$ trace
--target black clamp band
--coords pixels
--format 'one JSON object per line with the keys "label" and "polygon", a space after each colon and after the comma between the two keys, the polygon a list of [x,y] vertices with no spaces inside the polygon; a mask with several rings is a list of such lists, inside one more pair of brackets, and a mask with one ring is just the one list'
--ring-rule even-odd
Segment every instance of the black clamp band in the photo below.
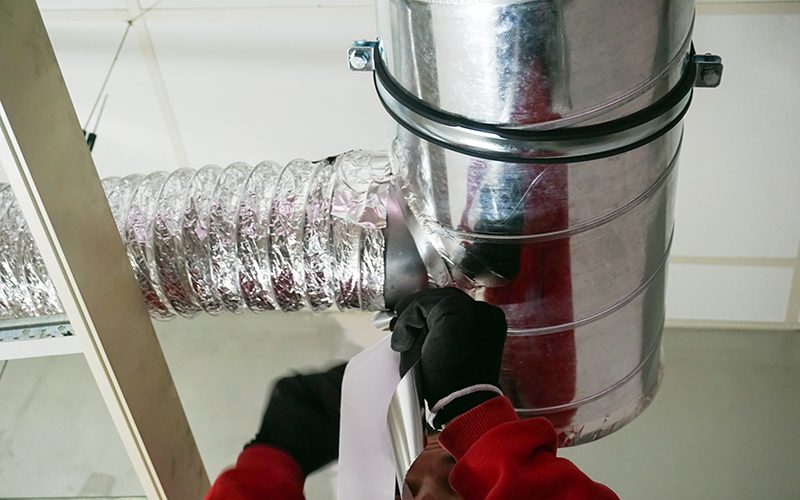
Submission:
{"label": "black clamp band", "polygon": [[378,42],[360,42],[362,47],[370,49],[366,70],[374,70],[374,82],[379,97],[385,109],[400,125],[415,135],[429,142],[454,151],[483,159],[515,163],[546,164],[582,162],[616,155],[638,148],[659,138],[681,122],[691,103],[693,88],[697,83],[697,64],[692,47],[682,79],[670,92],[651,105],[630,115],[599,124],[548,130],[524,130],[479,122],[435,108],[406,90],[390,73],[383,60]]}

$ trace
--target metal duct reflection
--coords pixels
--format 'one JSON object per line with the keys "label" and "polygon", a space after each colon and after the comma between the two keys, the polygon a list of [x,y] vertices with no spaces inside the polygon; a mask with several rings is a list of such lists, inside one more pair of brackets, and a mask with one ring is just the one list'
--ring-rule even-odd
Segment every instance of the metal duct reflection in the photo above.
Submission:
{"label": "metal duct reflection", "polygon": [[504,310],[511,326],[502,368],[502,386],[522,416],[547,416],[558,429],[563,445],[594,440],[624,425],[648,406],[660,383],[666,263],[673,233],[673,200],[683,116],[691,99],[696,76],[690,45],[695,6],[692,0],[637,2],[594,0],[571,2],[548,0],[378,0],[380,45],[361,42],[351,49],[351,68],[374,70],[378,97],[399,125],[391,160],[402,198],[428,245],[432,245],[450,270],[452,282]]}
{"label": "metal duct reflection", "polygon": [[[147,304],[154,317],[245,310],[352,309],[376,310],[426,285],[429,277],[437,285],[456,285],[504,309],[510,326],[501,375],[503,388],[522,416],[547,416],[559,430],[562,444],[584,443],[613,431],[638,415],[651,402],[660,382],[666,263],[673,234],[673,199],[684,116],[692,97],[692,85],[716,86],[721,75],[720,59],[707,55],[703,71],[691,49],[693,0],[612,1],[604,0],[377,0],[381,46],[355,45],[350,54],[351,68],[375,71],[379,99],[400,125],[390,154],[353,152],[318,162],[296,160],[283,167],[271,162],[127,176],[104,181],[110,205]],[[12,318],[60,312],[60,306],[8,187],[0,189],[0,317]]]}
{"label": "metal duct reflection", "polygon": [[[385,199],[390,180],[387,154],[356,150],[318,162],[295,160],[284,166],[269,161],[253,166],[238,162],[223,168],[216,166],[105,179],[102,183],[135,275],[152,317],[163,319],[177,315],[188,317],[202,311],[209,313],[276,310],[293,311],[307,307],[317,312],[334,306],[340,309],[381,310],[384,306],[384,227],[386,223]],[[0,318],[17,318],[61,313],[61,306],[9,186],[0,187]]]}

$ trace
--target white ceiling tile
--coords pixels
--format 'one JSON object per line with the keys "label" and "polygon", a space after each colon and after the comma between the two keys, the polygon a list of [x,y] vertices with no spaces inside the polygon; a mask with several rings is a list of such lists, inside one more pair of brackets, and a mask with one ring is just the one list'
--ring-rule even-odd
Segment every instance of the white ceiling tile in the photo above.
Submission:
{"label": "white ceiling tile", "polygon": [[41,10],[54,9],[61,10],[84,9],[122,9],[126,8],[126,0],[37,0],[37,4]]}
{"label": "white ceiling tile", "polygon": [[219,9],[291,7],[303,7],[307,6],[318,7],[345,6],[369,6],[373,5],[375,0],[140,0],[140,5],[144,8],[148,8],[154,5],[159,9],[187,9],[208,8]]}
{"label": "white ceiling tile", "polygon": [[667,315],[669,319],[690,320],[740,321],[752,321],[785,322],[786,314],[793,273],[793,268],[769,267],[725,266],[683,264],[672,264],[669,268],[667,296]]}
{"label": "white ceiling tile", "polygon": [[[98,139],[92,155],[101,177],[139,172],[145,173],[160,169],[170,170],[175,167],[175,159],[169,143],[144,59],[141,54],[137,26],[129,34],[106,90],[109,96],[98,130]],[[83,125],[87,118],[125,28],[125,22],[94,21],[86,22],[48,20],[46,11],[44,18],[79,119]]]}
{"label": "white ceiling tile", "polygon": [[267,159],[283,162],[296,158],[316,159],[356,148],[387,149],[390,143],[388,119],[376,98],[370,73],[353,73],[347,69],[345,53],[354,38],[374,37],[374,11],[369,8],[298,8],[249,11],[194,12],[189,17],[177,11],[165,12],[149,18],[148,23],[192,166],[208,163],[226,164],[238,160],[252,163]]}
{"label": "white ceiling tile", "polygon": [[795,257],[800,242],[800,165],[797,141],[800,136],[800,100],[797,95],[800,84],[800,15],[777,16],[773,15],[743,16],[700,16],[696,23],[695,44],[699,52],[712,51],[722,56],[725,66],[722,85],[716,89],[697,89],[686,123],[684,148],[682,153],[677,196],[677,226],[674,253],[682,255],[705,255],[759,257]]}

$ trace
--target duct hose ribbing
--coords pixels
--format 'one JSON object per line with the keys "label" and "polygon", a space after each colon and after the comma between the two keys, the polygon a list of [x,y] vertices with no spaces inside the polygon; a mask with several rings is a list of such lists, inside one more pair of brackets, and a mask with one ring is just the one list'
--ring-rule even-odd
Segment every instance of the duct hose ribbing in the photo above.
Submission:
{"label": "duct hose ribbing", "polygon": [[[190,317],[200,312],[282,311],[340,309],[378,310],[383,309],[385,196],[389,181],[387,154],[354,151],[320,161],[295,160],[284,166],[268,161],[253,166],[236,162],[225,168],[216,166],[103,179],[103,187],[136,278],[151,316],[162,320],[176,315]],[[0,186],[0,318],[9,319],[62,313],[61,305],[9,186]]]}

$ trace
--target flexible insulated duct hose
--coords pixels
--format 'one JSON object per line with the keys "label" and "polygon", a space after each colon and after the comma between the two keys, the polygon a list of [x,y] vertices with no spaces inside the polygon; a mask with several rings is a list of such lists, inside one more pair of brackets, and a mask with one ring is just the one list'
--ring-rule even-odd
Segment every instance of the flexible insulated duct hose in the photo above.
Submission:
{"label": "flexible insulated duct hose", "polygon": [[[163,319],[178,315],[190,317],[202,310],[209,313],[276,310],[291,311],[307,308],[318,312],[332,307],[340,309],[381,310],[384,306],[384,228],[386,224],[385,198],[389,185],[388,157],[385,153],[354,151],[320,161],[295,160],[283,166],[267,161],[254,166],[236,162],[225,168],[215,166],[105,179],[102,183],[135,275],[152,317]],[[62,313],[58,298],[9,186],[0,186],[0,317],[9,319]]]}

